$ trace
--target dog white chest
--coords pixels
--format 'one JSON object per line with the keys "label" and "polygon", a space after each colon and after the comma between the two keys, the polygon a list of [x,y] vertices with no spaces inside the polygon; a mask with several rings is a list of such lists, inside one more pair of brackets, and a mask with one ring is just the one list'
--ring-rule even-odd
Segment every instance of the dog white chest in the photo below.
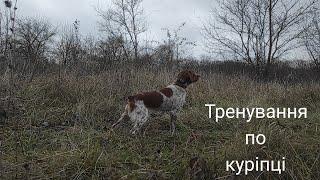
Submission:
{"label": "dog white chest", "polygon": [[172,90],[172,96],[170,97],[166,97],[164,94],[163,97],[164,97],[162,105],[160,107],[161,110],[166,111],[176,111],[182,109],[183,105],[185,104],[186,94],[186,90],[182,88],[175,85],[170,85],[166,87],[169,88]]}

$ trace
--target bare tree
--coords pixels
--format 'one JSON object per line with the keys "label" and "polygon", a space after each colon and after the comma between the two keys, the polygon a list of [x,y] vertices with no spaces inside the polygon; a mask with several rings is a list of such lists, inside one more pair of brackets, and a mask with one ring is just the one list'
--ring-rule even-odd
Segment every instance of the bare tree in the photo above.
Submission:
{"label": "bare tree", "polygon": [[[13,2],[10,0],[5,0],[4,3],[6,8],[5,9],[4,17],[2,13],[1,14],[1,21],[0,25],[1,33],[0,31],[1,39],[1,50],[4,55],[4,56],[8,56],[9,53],[12,53],[8,51],[11,50],[12,50],[13,47],[9,45],[12,45],[12,39],[14,39],[14,34],[16,18],[17,4],[17,3],[19,1],[15,0],[13,5]],[[4,33],[2,33],[2,29],[4,29]],[[2,21],[5,20],[5,21],[3,24]]]}
{"label": "bare tree", "polygon": [[315,66],[320,68],[320,27],[319,12],[315,11],[311,18],[312,18],[312,22],[309,24],[307,24],[304,35],[302,39],[306,49],[311,59],[315,65]]}
{"label": "bare tree", "polygon": [[219,9],[212,12],[212,19],[208,23],[204,24],[204,37],[206,38],[207,46],[212,52],[222,54],[239,60],[243,60],[250,64],[258,66],[268,67],[278,59],[282,57],[288,52],[301,46],[299,39],[303,32],[302,24],[307,14],[311,13],[315,9],[313,8],[318,2],[318,0],[232,0],[224,0],[219,3]]}
{"label": "bare tree", "polygon": [[59,62],[60,66],[62,66],[66,74],[66,71],[71,70],[72,67],[75,67],[80,59],[81,47],[81,41],[79,31],[79,21],[75,20],[72,25],[73,26],[64,26],[61,32],[59,40],[57,42],[56,47],[55,54]]}
{"label": "bare tree", "polygon": [[16,37],[16,41],[17,51],[23,56],[25,60],[23,65],[22,72],[23,74],[28,71],[30,74],[29,81],[33,81],[32,80],[40,64],[42,63],[41,60],[45,59],[45,53],[47,53],[49,48],[49,43],[51,43],[56,32],[50,23],[44,20],[40,20],[35,18],[25,18],[17,22]]}
{"label": "bare tree", "polygon": [[[105,11],[103,10],[96,10],[101,18],[100,24],[101,28],[101,31],[107,32],[108,36],[115,37],[124,37],[125,41],[129,42],[130,48],[128,49],[133,49],[126,52],[127,56],[133,50],[134,58],[137,61],[139,53],[139,35],[146,31],[146,25],[145,20],[143,16],[143,10],[141,6],[143,0],[114,0],[111,8]],[[128,48],[123,48],[126,49]]]}

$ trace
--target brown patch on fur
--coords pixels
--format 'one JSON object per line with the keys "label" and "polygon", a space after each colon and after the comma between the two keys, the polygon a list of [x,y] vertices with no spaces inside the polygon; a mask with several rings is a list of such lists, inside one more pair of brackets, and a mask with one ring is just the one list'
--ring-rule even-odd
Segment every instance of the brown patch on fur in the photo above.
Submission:
{"label": "brown patch on fur", "polygon": [[162,93],[167,97],[171,97],[173,94],[173,92],[171,88],[164,88],[159,91]]}
{"label": "brown patch on fur", "polygon": [[[142,100],[147,108],[159,108],[163,102],[163,97],[159,92],[153,91],[151,92],[146,92],[134,95],[135,96],[131,96],[134,98],[134,101],[138,100]],[[135,107],[134,105],[133,110]],[[130,103],[130,100],[129,101]]]}

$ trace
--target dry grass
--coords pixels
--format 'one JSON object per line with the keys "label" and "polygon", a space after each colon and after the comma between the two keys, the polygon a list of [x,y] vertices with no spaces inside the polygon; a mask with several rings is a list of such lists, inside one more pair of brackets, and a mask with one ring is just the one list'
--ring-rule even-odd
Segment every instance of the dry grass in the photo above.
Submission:
{"label": "dry grass", "polygon": [[[133,136],[128,133],[129,125],[124,124],[115,132],[109,131],[110,125],[118,118],[124,107],[124,97],[137,92],[160,88],[172,82],[177,70],[160,69],[156,70],[146,67],[141,67],[134,70],[127,67],[110,70],[100,75],[84,76],[64,76],[61,80],[54,76],[36,78],[32,83],[26,84],[20,83],[16,93],[24,107],[23,113],[8,120],[0,126],[1,150],[0,179],[18,178],[22,179],[29,178],[44,179],[48,178],[101,179],[171,179],[175,177],[181,179],[190,177],[190,166],[194,157],[200,159],[198,166],[202,170],[200,174],[208,179],[230,175],[225,170],[225,160],[243,160],[254,159],[258,156],[262,159],[278,160],[284,155],[287,160],[287,171],[280,176],[274,173],[264,172],[259,178],[264,179],[317,179],[320,175],[320,161],[319,157],[320,141],[320,85],[316,83],[309,83],[289,85],[272,82],[266,83],[260,83],[243,76],[234,75],[228,76],[208,71],[199,71],[202,76],[202,80],[188,89],[188,99],[185,107],[178,117],[176,137],[171,137],[169,131],[169,118],[165,116],[153,118],[148,124],[144,135]],[[221,107],[308,107],[308,120],[298,120],[289,119],[255,120],[251,123],[245,123],[241,120],[231,120],[223,119],[219,124],[207,118],[207,113],[206,103],[214,103]],[[245,146],[245,133],[265,133],[268,142],[263,146]],[[252,172],[246,179],[252,179],[261,173]]]}

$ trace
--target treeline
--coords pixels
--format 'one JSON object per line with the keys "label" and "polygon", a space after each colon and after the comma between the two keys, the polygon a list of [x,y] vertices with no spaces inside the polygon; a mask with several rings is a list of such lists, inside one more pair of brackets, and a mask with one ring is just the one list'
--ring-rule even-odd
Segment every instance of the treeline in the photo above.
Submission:
{"label": "treeline", "polygon": [[185,24],[185,22],[173,29],[163,29],[167,36],[162,42],[152,41],[147,41],[140,39],[140,35],[146,30],[143,13],[141,6],[142,0],[118,0],[113,2],[113,6],[107,10],[97,9],[99,20],[100,34],[95,36],[83,36],[80,32],[81,22],[76,20],[71,24],[61,27],[57,27],[44,18],[30,17],[16,17],[18,13],[18,8],[17,1],[4,1],[5,10],[1,17],[0,50],[0,59],[1,73],[13,74],[17,77],[23,78],[30,82],[36,74],[43,73],[55,72],[64,73],[73,72],[82,74],[89,69],[92,71],[102,71],[115,64],[132,63],[173,64],[174,61],[183,59],[182,55],[186,48],[195,44],[191,42],[188,42],[186,38],[180,36],[179,33]]}
{"label": "treeline", "polygon": [[[172,29],[163,29],[167,36],[161,42],[149,40],[144,40],[140,37],[148,29],[142,6],[142,0],[114,0],[108,10],[97,8],[98,24],[100,31],[99,36],[84,36],[80,33],[81,22],[77,20],[70,24],[62,27],[56,27],[44,18],[28,17],[18,17],[19,11],[17,1],[5,0],[0,20],[0,58],[1,74],[5,74],[13,78],[20,78],[30,82],[37,74],[57,73],[61,75],[67,73],[86,74],[104,71],[108,68],[114,68],[131,64],[138,67],[142,64],[154,65],[156,68],[164,64],[166,68],[175,68],[179,65],[183,66],[187,64],[230,74],[241,73],[256,77],[274,77],[299,75],[313,78],[319,67],[320,49],[320,36],[318,12],[318,0],[308,0],[308,2],[300,0],[291,1],[285,0],[250,0],[224,1],[219,4],[220,10],[212,14],[212,19],[203,24],[203,32],[208,50],[225,59],[231,59],[241,63],[223,62],[212,63],[212,58],[208,57],[197,59],[186,55],[189,49],[197,45],[179,34],[185,26],[185,22]],[[281,61],[287,54],[294,53],[297,49],[306,51],[304,53],[310,55],[305,59],[312,59],[312,64],[301,63],[296,71]]]}

